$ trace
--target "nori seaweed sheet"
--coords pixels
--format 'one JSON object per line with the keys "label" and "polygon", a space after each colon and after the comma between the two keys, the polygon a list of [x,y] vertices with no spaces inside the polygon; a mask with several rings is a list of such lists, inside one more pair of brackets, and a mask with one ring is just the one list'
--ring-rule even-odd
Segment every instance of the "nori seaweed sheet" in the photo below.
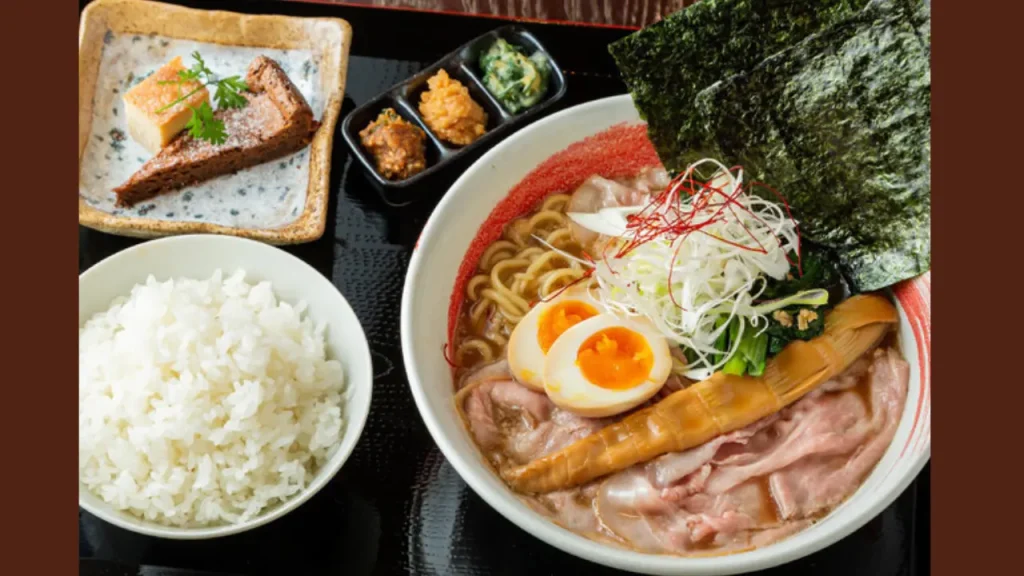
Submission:
{"label": "nori seaweed sheet", "polygon": [[[697,94],[687,120],[679,125],[680,141],[685,148],[679,167],[710,155],[743,165],[748,178],[769,183],[789,200],[807,238],[834,251],[854,288],[860,291],[881,289],[930,269],[930,12],[921,1],[877,0],[858,15],[768,59],[748,73],[738,74]],[[906,9],[916,3],[913,13]]]}
{"label": "nori seaweed sheet", "polygon": [[[926,271],[930,266],[930,6],[920,0],[874,0],[864,9],[763,60],[749,70],[726,76],[686,100],[660,101],[648,107],[635,101],[646,118],[670,118],[659,124],[649,123],[649,132],[667,169],[679,171],[695,160],[708,156],[744,166],[747,181],[756,180],[768,183],[788,199],[806,237],[834,252],[855,292],[883,288]],[[690,71],[679,68],[670,75],[684,78]],[[620,69],[625,77],[634,77],[634,69]],[[645,68],[660,57],[652,54]],[[671,115],[659,110],[672,107]]]}
{"label": "nori seaweed sheet", "polygon": [[649,135],[665,165],[678,165],[687,143],[676,140],[677,128],[686,117],[688,105],[699,91],[732,75],[750,70],[766,58],[835,23],[855,14],[867,4],[869,0],[702,0],[610,45],[609,49],[640,113],[649,124]]}

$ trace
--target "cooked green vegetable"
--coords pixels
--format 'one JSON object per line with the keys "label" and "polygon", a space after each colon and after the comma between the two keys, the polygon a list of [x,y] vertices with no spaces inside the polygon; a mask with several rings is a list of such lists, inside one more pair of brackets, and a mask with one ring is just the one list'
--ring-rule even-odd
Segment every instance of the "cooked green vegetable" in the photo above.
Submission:
{"label": "cooked green vegetable", "polygon": [[[728,374],[758,376],[762,374],[767,359],[779,353],[786,345],[795,340],[811,340],[824,332],[824,316],[834,303],[845,299],[848,291],[843,278],[835,264],[823,250],[815,247],[804,247],[800,268],[795,263],[788,277],[783,280],[768,279],[759,301],[788,301],[792,303],[766,314],[767,328],[763,323],[756,327],[746,323],[741,337],[739,330],[743,318],[735,317],[714,345],[725,354],[736,347],[735,351],[721,370]],[[826,298],[795,297],[808,294],[827,294]],[[739,345],[734,344],[739,336]],[[716,328],[725,320],[719,321]]]}
{"label": "cooked green vegetable", "polygon": [[[838,302],[846,298],[847,288],[843,277],[833,259],[823,250],[819,248],[805,245],[801,251],[800,267],[793,266],[787,278],[783,280],[767,279],[765,289],[760,295],[760,300],[772,300],[784,298],[790,295],[814,289],[822,289],[828,292],[830,302]],[[792,261],[796,261],[796,253],[790,255]]]}
{"label": "cooked green vegetable", "polygon": [[[834,252],[854,290],[876,290],[925,272],[930,266],[930,9],[924,0],[875,0],[851,16],[848,3],[826,2],[830,8],[818,17],[806,17],[802,26],[779,27],[775,14],[799,12],[796,7],[782,8],[778,2],[720,1],[713,6],[742,6],[766,16],[781,33],[752,38],[772,46],[792,45],[744,71],[754,50],[725,49],[731,60],[691,67],[687,61],[667,61],[667,56],[693,44],[692,37],[680,34],[677,40],[661,33],[653,40],[634,40],[625,58],[619,48],[617,60],[643,114],[649,119],[651,136],[667,169],[680,170],[700,158],[717,157],[743,166],[750,179],[769,182],[787,198],[805,236]],[[679,22],[714,30],[737,16],[706,8]],[[809,0],[787,4],[814,11],[823,3]],[[826,22],[834,22],[815,34],[808,21]],[[756,25],[743,19],[751,15],[743,11],[739,28]],[[694,76],[707,88],[694,92]],[[688,13],[705,1],[682,11]]]}
{"label": "cooked green vegetable", "polygon": [[[713,356],[713,362],[716,363],[720,362],[725,359],[724,356],[730,350],[730,329],[723,330],[715,341],[715,348],[722,352]],[[715,330],[719,329],[729,319],[725,316],[720,316],[714,323]]]}
{"label": "cooked green vegetable", "polygon": [[829,300],[829,294],[827,290],[821,289],[814,289],[801,292],[785,297],[761,303],[753,307],[758,313],[763,314],[773,313],[777,310],[786,308],[792,306],[808,306],[815,307],[827,304]]}
{"label": "cooked green vegetable", "polygon": [[737,318],[730,324],[729,335],[729,341],[733,342],[740,337],[740,342],[735,352],[725,365],[722,370],[726,374],[759,376],[763,374],[768,354],[769,336],[758,328],[753,328],[749,324],[745,324],[742,336],[740,336],[740,325],[745,321],[741,318]]}
{"label": "cooked green vegetable", "polygon": [[[768,327],[765,333],[768,339],[768,353],[770,357],[779,353],[786,345],[795,340],[810,340],[822,334],[824,330],[824,319],[827,308],[792,307],[778,311],[770,318]],[[805,314],[806,324],[801,322],[800,318],[801,314]]]}
{"label": "cooked green vegetable", "polygon": [[[768,359],[778,354],[793,340],[809,340],[821,335],[824,331],[824,315],[831,306],[792,306],[780,310],[768,317],[768,325],[753,327],[746,323],[742,335],[739,334],[740,324],[746,322],[743,318],[737,317],[732,320],[716,341],[714,346],[723,352],[715,356],[716,364],[736,345],[735,350],[720,370],[726,374],[759,376],[763,374]],[[691,349],[683,347],[683,353],[689,363],[694,363],[699,359]],[[739,346],[735,344],[737,336],[740,340]],[[801,321],[801,310],[804,316]],[[721,321],[715,327],[721,326]]]}
{"label": "cooked green vegetable", "polygon": [[544,95],[547,89],[551,72],[549,61],[539,52],[528,57],[517,47],[500,38],[480,56],[480,67],[484,75],[483,81],[486,87],[503,105],[509,112],[513,114],[537,104]]}
{"label": "cooked green vegetable", "polygon": [[745,358],[738,352],[726,362],[721,371],[726,374],[741,375],[745,374],[747,367]]}
{"label": "cooked green vegetable", "polygon": [[768,355],[768,348],[769,336],[765,333],[758,334],[756,330],[751,330],[742,343],[740,351],[744,356],[747,362],[747,373],[752,376],[761,376],[764,372]]}
{"label": "cooked green vegetable", "polygon": [[[788,278],[780,281],[769,279],[761,298],[770,299],[783,298],[787,295],[813,289],[826,290],[829,295],[827,304],[817,306],[810,306],[803,304],[787,306],[768,316],[769,322],[765,335],[768,341],[767,350],[769,356],[777,355],[792,340],[808,340],[821,334],[824,329],[824,316],[833,304],[845,300],[849,291],[844,279],[831,257],[823,250],[817,247],[805,246],[802,251],[801,267],[803,274],[794,266]],[[801,330],[800,319],[801,310],[808,310],[803,313],[806,320],[813,314],[813,319],[807,321],[807,326]],[[782,320],[789,318],[789,322],[786,326]]]}

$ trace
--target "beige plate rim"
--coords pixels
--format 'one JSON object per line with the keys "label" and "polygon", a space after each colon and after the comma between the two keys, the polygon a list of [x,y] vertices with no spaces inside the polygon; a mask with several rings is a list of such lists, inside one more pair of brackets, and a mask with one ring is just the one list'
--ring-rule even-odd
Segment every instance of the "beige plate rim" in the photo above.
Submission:
{"label": "beige plate rim", "polygon": [[[79,83],[83,85],[83,74],[92,73],[94,78],[98,71],[88,72],[83,51],[88,38],[102,38],[106,31],[111,29],[106,20],[109,10],[121,8],[145,11],[155,19],[172,18],[176,16],[203,17],[220,20],[242,20],[266,25],[302,23],[306,26],[335,26],[341,36],[341,45],[323,53],[338,57],[337,73],[329,78],[330,85],[324,86],[328,96],[321,119],[321,124],[310,146],[310,181],[303,213],[294,221],[283,227],[271,228],[247,228],[226,226],[212,223],[171,221],[131,216],[118,216],[91,207],[79,193],[79,225],[99,231],[128,237],[149,238],[188,234],[215,234],[242,237],[277,245],[297,244],[318,240],[325,232],[330,192],[329,178],[334,137],[344,95],[352,33],[351,25],[345,19],[326,17],[306,18],[276,15],[254,14],[198,9],[141,0],[96,0],[85,8],[81,15],[79,37]],[[94,90],[87,91],[79,89],[80,124],[84,122],[91,125],[91,114],[85,119],[81,113]],[[79,166],[85,149],[86,140],[80,137],[79,152]],[[153,28],[149,21],[136,22],[140,29]],[[185,33],[171,37],[194,40]]]}

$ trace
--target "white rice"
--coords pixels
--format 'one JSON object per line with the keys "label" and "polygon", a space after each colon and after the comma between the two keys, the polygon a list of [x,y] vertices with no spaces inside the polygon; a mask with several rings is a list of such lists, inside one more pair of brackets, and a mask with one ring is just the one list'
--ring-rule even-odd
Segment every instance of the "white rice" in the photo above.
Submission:
{"label": "white rice", "polygon": [[219,270],[208,280],[179,279],[158,283],[151,275],[145,285],[135,285],[129,297],[116,299],[108,310],[91,318],[79,333],[79,480],[93,493],[118,509],[161,524],[188,527],[242,522],[301,491],[338,446],[342,432],[343,370],[338,361],[325,359],[324,324],[313,325],[301,302],[294,306],[277,300],[268,281],[250,285],[243,270],[225,279]]}

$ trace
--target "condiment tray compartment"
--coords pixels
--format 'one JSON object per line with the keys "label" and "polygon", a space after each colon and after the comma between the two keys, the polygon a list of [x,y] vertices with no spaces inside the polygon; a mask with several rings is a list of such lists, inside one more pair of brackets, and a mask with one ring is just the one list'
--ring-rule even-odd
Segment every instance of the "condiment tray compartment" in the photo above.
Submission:
{"label": "condiment tray compartment", "polygon": [[[441,59],[349,113],[341,123],[342,136],[365,169],[386,202],[393,205],[405,205],[417,200],[419,187],[443,168],[478,154],[515,130],[530,122],[563,97],[566,91],[566,82],[562,70],[541,43],[529,32],[517,25],[508,25],[483,34],[464,44]],[[546,92],[539,102],[513,115],[485,87],[478,61],[481,53],[500,38],[523,50],[527,56],[538,52],[548,61],[551,71]],[[466,86],[473,100],[483,108],[488,117],[486,132],[470,144],[459,146],[443,141],[427,126],[418,109],[421,94],[427,89],[427,81],[441,69]],[[391,107],[401,116],[426,132],[426,154],[427,166],[423,171],[402,180],[388,180],[377,171],[373,156],[362,146],[359,133],[386,107]]]}

